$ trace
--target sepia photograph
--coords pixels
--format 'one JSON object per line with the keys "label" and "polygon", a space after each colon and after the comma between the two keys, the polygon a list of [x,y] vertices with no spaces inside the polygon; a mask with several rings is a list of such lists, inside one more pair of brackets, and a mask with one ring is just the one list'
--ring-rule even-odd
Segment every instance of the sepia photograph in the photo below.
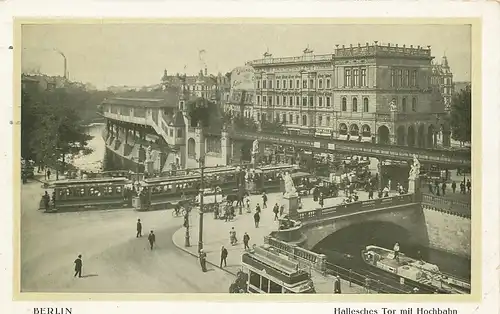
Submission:
{"label": "sepia photograph", "polygon": [[460,23],[398,24],[335,23],[335,20],[309,23],[291,20],[255,21],[168,22],[80,23],[71,20],[20,24],[20,104],[21,128],[19,188],[19,293],[334,294],[377,294],[468,295],[480,288],[481,278],[473,278],[473,265],[480,265],[481,257],[472,242],[472,222],[482,209],[472,206],[480,182],[473,182],[472,151],[472,91],[477,92],[472,79],[473,25]]}

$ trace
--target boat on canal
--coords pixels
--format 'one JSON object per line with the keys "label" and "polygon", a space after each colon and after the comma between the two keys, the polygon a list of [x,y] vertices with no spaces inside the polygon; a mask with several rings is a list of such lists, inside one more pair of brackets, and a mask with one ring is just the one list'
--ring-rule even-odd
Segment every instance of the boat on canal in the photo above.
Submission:
{"label": "boat on canal", "polygon": [[393,250],[373,245],[368,245],[361,253],[363,261],[367,264],[371,266],[384,271],[398,277],[402,283],[407,280],[420,285],[424,285],[441,293],[456,294],[470,294],[470,282],[451,276],[440,271],[438,266],[422,260],[418,260],[404,255],[400,252],[396,258]]}

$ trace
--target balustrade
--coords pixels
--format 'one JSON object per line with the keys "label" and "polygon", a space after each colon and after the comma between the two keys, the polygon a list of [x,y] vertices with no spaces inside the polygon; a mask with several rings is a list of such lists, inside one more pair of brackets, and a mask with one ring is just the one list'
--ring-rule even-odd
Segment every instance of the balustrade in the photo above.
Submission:
{"label": "balustrade", "polygon": [[442,211],[470,218],[471,212],[471,205],[470,203],[457,200],[454,200],[444,197],[423,193],[421,201],[423,205],[424,204]]}

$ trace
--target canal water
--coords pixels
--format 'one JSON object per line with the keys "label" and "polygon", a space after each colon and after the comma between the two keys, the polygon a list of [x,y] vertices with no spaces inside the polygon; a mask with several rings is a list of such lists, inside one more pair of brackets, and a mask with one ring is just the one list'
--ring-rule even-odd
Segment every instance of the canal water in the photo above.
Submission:
{"label": "canal water", "polygon": [[[421,258],[429,263],[436,264],[441,271],[455,276],[461,278],[470,279],[471,273],[471,262],[469,259],[447,252],[415,244],[408,240],[406,231],[394,227],[385,223],[368,223],[346,228],[331,235],[319,243],[313,250],[326,255],[330,263],[334,263],[344,267],[361,268],[369,268],[361,258],[361,250],[368,245],[375,245],[391,249],[397,241],[400,243],[401,253],[417,259]],[[351,259],[347,260],[343,258],[344,254],[350,255]]]}
{"label": "canal water", "polygon": [[88,146],[92,151],[90,154],[75,156],[72,163],[77,168],[87,171],[91,171],[95,172],[102,171],[102,165],[105,155],[106,148],[105,143],[102,137],[102,132],[105,124],[93,124],[87,127],[87,133],[93,138],[88,142]]}

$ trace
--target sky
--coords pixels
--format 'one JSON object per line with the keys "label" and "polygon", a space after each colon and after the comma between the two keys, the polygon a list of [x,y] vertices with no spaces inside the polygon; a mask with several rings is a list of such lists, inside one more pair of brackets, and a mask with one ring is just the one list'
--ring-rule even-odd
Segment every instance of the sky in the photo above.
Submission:
{"label": "sky", "polygon": [[275,57],[299,56],[307,46],[317,54],[333,53],[336,45],[354,45],[378,42],[384,44],[414,46],[431,46],[432,54],[439,62],[444,54],[447,57],[456,81],[470,81],[471,53],[471,27],[467,25],[399,25],[283,24],[213,24],[54,24],[22,25],[22,71],[32,71],[36,69],[48,75],[63,75],[63,57],[54,50],[62,51],[67,59],[67,66],[70,79],[92,84],[100,89],[118,85],[139,86],[158,84],[165,68],[171,74],[180,73],[195,74],[206,65],[210,74],[226,73],[248,61],[261,58],[264,52],[269,51]]}

